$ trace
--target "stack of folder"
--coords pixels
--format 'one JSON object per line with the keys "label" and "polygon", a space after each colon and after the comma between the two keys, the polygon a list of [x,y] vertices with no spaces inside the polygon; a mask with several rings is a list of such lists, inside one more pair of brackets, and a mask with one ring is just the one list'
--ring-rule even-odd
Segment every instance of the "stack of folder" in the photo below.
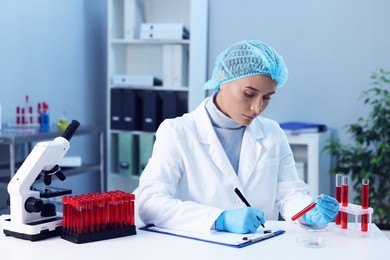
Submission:
{"label": "stack of folder", "polygon": [[189,58],[188,47],[181,44],[165,44],[163,47],[163,83],[164,87],[181,87],[188,86],[188,70]]}
{"label": "stack of folder", "polygon": [[115,167],[120,174],[131,175],[138,171],[139,156],[138,149],[139,151],[138,144],[138,137],[129,133],[119,133],[118,136],[117,164]]}
{"label": "stack of folder", "polygon": [[153,134],[133,134],[129,132],[122,132],[118,134],[118,145],[115,149],[113,153],[113,170],[118,173],[124,175],[140,175],[143,171],[147,164],[152,153],[155,137]]}
{"label": "stack of folder", "polygon": [[185,92],[170,91],[142,90],[138,90],[126,88],[111,88],[111,129],[122,130],[133,130],[151,132],[155,132],[160,124],[165,119],[180,116],[187,112],[186,99]]}

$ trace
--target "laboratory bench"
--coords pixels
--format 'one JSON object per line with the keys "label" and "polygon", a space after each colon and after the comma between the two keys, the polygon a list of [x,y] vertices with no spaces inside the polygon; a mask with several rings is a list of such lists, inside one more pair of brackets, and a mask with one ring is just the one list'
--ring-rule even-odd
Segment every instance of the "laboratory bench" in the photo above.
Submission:
{"label": "laboratory bench", "polygon": [[[35,143],[42,141],[50,141],[57,137],[62,135],[65,131],[58,130],[54,124],[49,130],[41,131],[39,127],[31,128],[15,127],[11,128],[3,127],[0,131],[0,146],[4,146],[8,147],[9,155],[9,162],[0,166],[0,189],[5,188],[23,161],[17,161],[16,153],[16,149],[18,145],[23,147],[22,151],[26,153],[24,159],[32,150]],[[66,176],[69,176],[82,173],[86,173],[99,172],[100,186],[101,191],[105,190],[104,161],[104,134],[103,127],[88,125],[85,126],[81,125],[76,131],[70,142],[72,148],[72,139],[78,136],[94,136],[95,139],[98,145],[97,156],[98,157],[97,162],[85,164],[84,163],[78,167],[64,167],[62,168]]]}
{"label": "laboratory bench", "polygon": [[[390,241],[374,224],[370,224],[369,231],[367,237],[361,237],[351,234],[342,232],[339,226],[332,223],[323,231],[308,231],[297,224],[285,221],[269,221],[265,223],[267,229],[276,230],[280,229],[285,230],[283,234],[243,248],[236,248],[168,235],[139,230],[142,224],[137,221],[137,234],[123,237],[82,244],[76,244],[58,237],[33,242],[12,237],[8,237],[3,234],[2,227],[4,216],[0,216],[0,255],[2,259],[22,259],[40,255],[52,256],[58,260],[65,259],[109,259],[113,258],[120,259],[252,259],[314,259],[318,260],[341,259],[345,260],[366,259],[386,259],[384,255],[390,246]],[[305,239],[309,240],[320,239],[320,244],[304,244]]]}

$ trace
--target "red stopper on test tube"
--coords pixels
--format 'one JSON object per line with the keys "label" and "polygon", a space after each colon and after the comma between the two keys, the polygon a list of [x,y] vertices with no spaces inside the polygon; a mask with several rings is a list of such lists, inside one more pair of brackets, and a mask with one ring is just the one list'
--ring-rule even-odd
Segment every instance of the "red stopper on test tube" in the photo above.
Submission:
{"label": "red stopper on test tube", "polygon": [[[341,195],[342,205],[344,207],[348,207],[348,201],[349,183],[349,178],[346,176],[345,175],[342,179],[342,197]],[[344,212],[341,212],[341,228],[343,229],[347,229],[348,223],[348,213]]]}
{"label": "red stopper on test tube", "polygon": [[[369,203],[369,179],[362,179],[362,191],[361,196],[362,200],[361,203],[362,209],[368,209]],[[363,214],[361,217],[361,231],[363,232],[367,232],[368,230],[368,214]]]}
{"label": "red stopper on test tube", "polygon": [[[341,198],[342,196],[342,191],[341,193],[342,187],[342,174],[336,174],[336,185],[335,189],[336,193],[336,199],[340,205],[341,201],[342,202]],[[336,225],[340,225],[341,223],[341,212],[339,212],[336,217],[335,219],[335,223]]]}

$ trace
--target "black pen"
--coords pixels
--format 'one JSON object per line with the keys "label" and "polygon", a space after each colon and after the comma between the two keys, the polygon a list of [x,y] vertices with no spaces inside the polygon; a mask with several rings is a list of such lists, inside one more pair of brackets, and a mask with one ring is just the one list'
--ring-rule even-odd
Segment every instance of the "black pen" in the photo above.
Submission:
{"label": "black pen", "polygon": [[[234,190],[235,192],[242,201],[244,202],[247,207],[251,207],[251,206],[244,196],[243,195],[238,188],[235,188]],[[266,227],[262,224],[260,225],[264,228]]]}

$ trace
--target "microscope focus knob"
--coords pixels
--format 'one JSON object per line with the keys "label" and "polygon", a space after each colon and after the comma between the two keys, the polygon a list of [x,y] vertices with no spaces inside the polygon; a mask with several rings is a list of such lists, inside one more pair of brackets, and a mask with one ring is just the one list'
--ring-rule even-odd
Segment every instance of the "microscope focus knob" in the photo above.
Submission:
{"label": "microscope focus knob", "polygon": [[41,199],[33,198],[35,197],[30,197],[26,200],[25,205],[25,210],[30,213],[35,212],[41,212],[43,207],[43,201]]}

